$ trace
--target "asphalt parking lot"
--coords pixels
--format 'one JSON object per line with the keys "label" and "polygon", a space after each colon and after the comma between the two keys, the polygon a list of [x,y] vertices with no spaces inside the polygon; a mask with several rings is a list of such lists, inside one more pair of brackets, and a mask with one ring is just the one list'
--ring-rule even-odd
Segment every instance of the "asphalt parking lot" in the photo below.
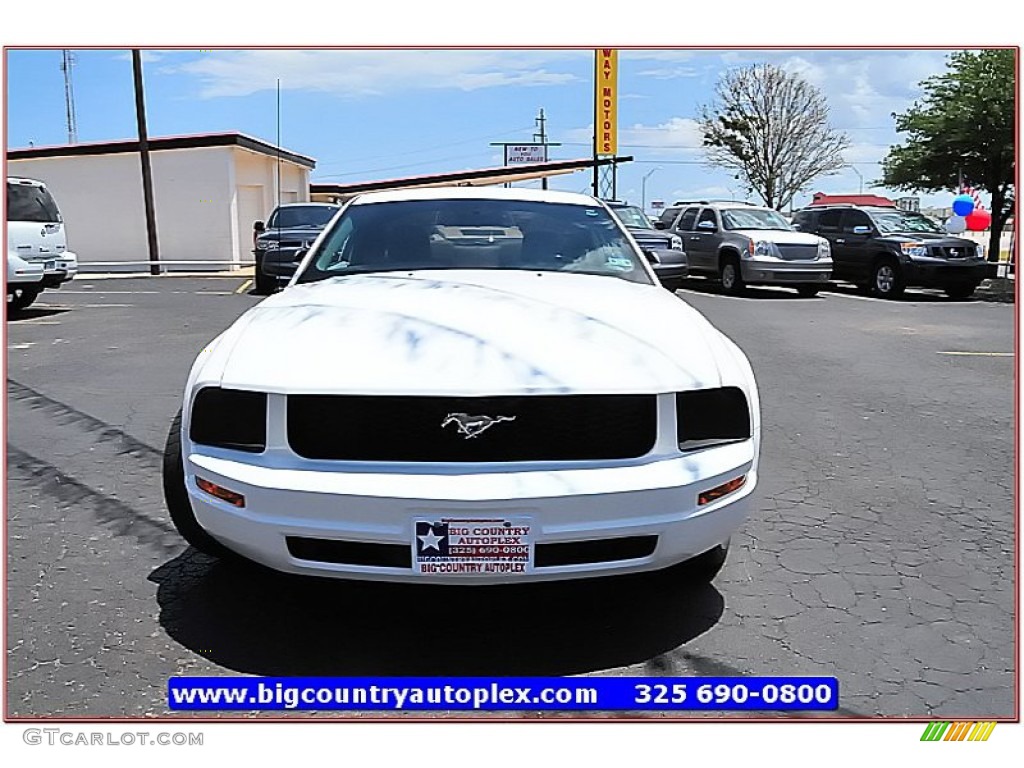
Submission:
{"label": "asphalt parking lot", "polygon": [[978,300],[950,301],[937,292],[910,292],[900,301],[877,300],[843,289],[800,300],[792,290],[756,289],[748,298],[727,297],[697,280],[678,293],[745,349],[759,380],[764,417],[759,510],[736,539],[723,572],[710,586],[688,586],[677,572],[525,587],[443,589],[296,579],[232,569],[186,548],[171,527],[159,485],[162,450],[192,359],[205,344],[260,298],[245,292],[244,278],[93,279],[81,277],[7,322],[7,716],[92,717],[166,715],[166,684],[170,675],[837,675],[843,714],[985,719],[1014,715],[1014,305]]}

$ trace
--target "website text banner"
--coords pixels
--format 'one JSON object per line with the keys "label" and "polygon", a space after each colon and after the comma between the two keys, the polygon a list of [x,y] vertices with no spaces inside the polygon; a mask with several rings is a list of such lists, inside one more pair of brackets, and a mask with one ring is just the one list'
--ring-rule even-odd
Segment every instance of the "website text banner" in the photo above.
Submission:
{"label": "website text banner", "polygon": [[838,683],[835,677],[593,677],[573,678],[551,677],[495,678],[471,677],[449,678],[427,677],[172,677],[168,683],[169,707],[173,710],[272,710],[363,711],[724,711],[829,711],[838,709]]}

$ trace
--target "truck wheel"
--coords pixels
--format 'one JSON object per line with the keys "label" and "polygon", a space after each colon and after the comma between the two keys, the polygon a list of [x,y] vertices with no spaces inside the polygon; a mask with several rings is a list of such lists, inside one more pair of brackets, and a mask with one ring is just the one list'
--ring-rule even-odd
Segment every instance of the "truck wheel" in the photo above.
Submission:
{"label": "truck wheel", "polygon": [[949,298],[956,299],[964,299],[970,297],[976,289],[977,285],[970,283],[965,284],[958,284],[948,285],[944,287],[944,291]]}
{"label": "truck wheel", "polygon": [[720,267],[720,277],[724,291],[728,294],[733,295],[741,295],[745,290],[745,286],[742,275],[739,259],[735,256],[728,255],[722,257]]}
{"label": "truck wheel", "polygon": [[893,258],[881,258],[875,264],[872,271],[872,289],[877,296],[884,298],[896,298],[903,294],[905,287],[904,280],[899,266]]}

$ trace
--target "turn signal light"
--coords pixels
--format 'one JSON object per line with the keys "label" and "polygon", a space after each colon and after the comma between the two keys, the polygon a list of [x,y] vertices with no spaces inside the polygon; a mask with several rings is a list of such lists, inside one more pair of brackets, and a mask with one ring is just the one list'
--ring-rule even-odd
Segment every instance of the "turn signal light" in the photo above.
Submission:
{"label": "turn signal light", "polygon": [[707,504],[720,498],[742,487],[745,482],[745,476],[741,476],[699,494],[698,501],[699,506]]}
{"label": "turn signal light", "polygon": [[203,491],[236,507],[245,508],[245,501],[244,496],[217,485],[200,477],[196,477],[196,485]]}

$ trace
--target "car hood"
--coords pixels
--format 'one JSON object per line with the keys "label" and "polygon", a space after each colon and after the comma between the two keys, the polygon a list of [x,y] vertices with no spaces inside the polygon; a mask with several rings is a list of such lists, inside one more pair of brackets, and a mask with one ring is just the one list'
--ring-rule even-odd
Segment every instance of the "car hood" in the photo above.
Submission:
{"label": "car hood", "polygon": [[939,233],[890,233],[883,235],[880,239],[895,243],[916,242],[930,245],[959,248],[964,247],[973,247],[977,244],[972,240]]}
{"label": "car hood", "polygon": [[208,360],[221,370],[204,370],[199,378],[228,387],[282,393],[399,394],[464,396],[485,394],[658,393],[722,385],[716,358],[729,342],[697,312],[665,289],[608,277],[578,274],[491,270],[442,270],[351,276],[291,287],[249,310],[219,339],[223,352]]}
{"label": "car hood", "polygon": [[730,230],[731,233],[745,236],[755,241],[768,241],[780,245],[815,245],[822,241],[820,237],[814,234],[804,232],[784,230],[768,230],[753,229],[749,230]]}
{"label": "car hood", "polygon": [[291,228],[275,228],[266,230],[258,236],[258,240],[270,240],[315,239],[322,231],[324,227],[293,227]]}

